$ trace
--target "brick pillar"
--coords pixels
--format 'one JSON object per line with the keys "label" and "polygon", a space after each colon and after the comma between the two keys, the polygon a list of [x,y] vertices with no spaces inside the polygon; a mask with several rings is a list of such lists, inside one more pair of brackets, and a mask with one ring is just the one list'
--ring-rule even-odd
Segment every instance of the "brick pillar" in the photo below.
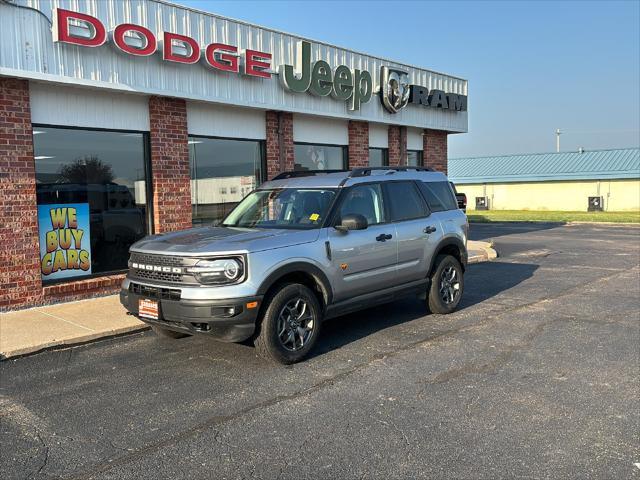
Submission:
{"label": "brick pillar", "polygon": [[407,132],[406,127],[401,127],[393,125],[388,126],[388,140],[389,162],[389,166],[401,166],[406,165],[407,158]]}
{"label": "brick pillar", "polygon": [[407,165],[407,127],[403,126],[400,129],[400,165]]}
{"label": "brick pillar", "polygon": [[448,160],[447,147],[447,131],[425,129],[423,137],[423,146],[424,166],[432,168],[443,173],[447,174],[447,164]]}
{"label": "brick pillar", "polygon": [[192,227],[192,211],[186,104],[185,100],[153,96],[149,101],[151,162],[151,169],[153,192],[153,206],[154,228],[155,234],[188,228]]}
{"label": "brick pillar", "polygon": [[349,168],[366,167],[369,165],[369,126],[368,122],[350,120],[348,124],[348,137],[349,141],[348,150],[348,164]]}
{"label": "brick pillar", "polygon": [[42,289],[39,259],[39,249],[34,157],[28,81],[8,78],[0,78],[0,240],[2,244],[2,254],[0,264],[0,310],[38,303],[42,300]]}
{"label": "brick pillar", "polygon": [[294,170],[293,118],[293,114],[288,112],[266,111],[266,149],[267,179],[271,179],[281,172]]}

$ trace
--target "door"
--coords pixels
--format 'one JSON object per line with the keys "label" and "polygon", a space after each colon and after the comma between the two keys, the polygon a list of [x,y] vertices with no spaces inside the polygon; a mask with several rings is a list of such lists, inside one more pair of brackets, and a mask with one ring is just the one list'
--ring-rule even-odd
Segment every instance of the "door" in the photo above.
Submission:
{"label": "door", "polygon": [[445,181],[438,182],[418,182],[418,186],[427,202],[432,213],[432,217],[437,218],[442,227],[442,236],[458,236],[461,232],[465,230],[466,221],[466,216],[459,210],[457,200],[454,192],[450,183]]}
{"label": "door", "polygon": [[340,301],[393,286],[397,283],[396,276],[397,248],[396,232],[393,225],[387,222],[381,184],[373,183],[352,186],[343,194],[334,223],[339,224],[343,215],[352,214],[361,214],[367,219],[368,225],[366,229],[341,232],[329,227],[328,237],[331,257],[335,301]]}
{"label": "door", "polygon": [[398,244],[397,280],[399,284],[425,279],[427,275],[430,263],[442,234],[442,225],[431,213],[415,182],[411,181],[386,182],[384,186],[385,202],[387,203],[390,219],[395,226]]}

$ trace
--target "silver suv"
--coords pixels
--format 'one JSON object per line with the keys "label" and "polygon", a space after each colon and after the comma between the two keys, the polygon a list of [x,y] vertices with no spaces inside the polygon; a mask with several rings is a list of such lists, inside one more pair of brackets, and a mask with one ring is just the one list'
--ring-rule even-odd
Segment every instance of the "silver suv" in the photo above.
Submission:
{"label": "silver suv", "polygon": [[467,260],[467,217],[458,208],[455,195],[445,175],[424,168],[406,167],[384,167],[335,172],[287,172],[264,184],[244,198],[220,225],[146,237],[132,246],[128,274],[122,285],[120,300],[127,310],[149,324],[160,335],[173,338],[200,333],[228,342],[239,342],[252,338],[261,355],[285,364],[297,362],[306,356],[316,343],[324,320],[410,295],[422,297],[432,313],[450,313],[458,306],[463,292],[463,275]]}

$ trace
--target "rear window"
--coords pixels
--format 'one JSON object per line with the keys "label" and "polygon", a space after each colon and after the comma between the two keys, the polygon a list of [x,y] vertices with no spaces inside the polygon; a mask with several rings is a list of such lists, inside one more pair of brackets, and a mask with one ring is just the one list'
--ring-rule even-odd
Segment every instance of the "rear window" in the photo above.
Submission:
{"label": "rear window", "polygon": [[424,202],[415,186],[414,182],[388,182],[385,186],[390,204],[391,221],[401,221],[425,217],[429,215]]}
{"label": "rear window", "polygon": [[447,182],[431,182],[427,183],[423,182],[419,182],[420,188],[425,197],[430,208],[434,212],[450,210],[454,210],[458,208],[457,201],[450,184]]}

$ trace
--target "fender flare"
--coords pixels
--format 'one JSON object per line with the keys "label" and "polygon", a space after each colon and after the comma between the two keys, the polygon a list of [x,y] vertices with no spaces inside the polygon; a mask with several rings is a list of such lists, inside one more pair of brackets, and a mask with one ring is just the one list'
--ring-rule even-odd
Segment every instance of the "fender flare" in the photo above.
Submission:
{"label": "fender flare", "polygon": [[459,249],[462,261],[462,267],[464,271],[467,265],[468,255],[467,250],[463,242],[459,238],[455,237],[445,237],[438,243],[435,249],[435,253],[432,258],[429,266],[428,275],[431,275],[435,260],[440,251],[445,247],[452,245]]}
{"label": "fender flare", "polygon": [[266,295],[267,291],[281,278],[287,274],[301,272],[310,275],[316,282],[319,286],[325,301],[325,306],[330,305],[333,299],[333,293],[329,279],[321,269],[310,263],[298,261],[281,266],[268,275],[266,279],[262,281],[258,289],[257,295]]}

